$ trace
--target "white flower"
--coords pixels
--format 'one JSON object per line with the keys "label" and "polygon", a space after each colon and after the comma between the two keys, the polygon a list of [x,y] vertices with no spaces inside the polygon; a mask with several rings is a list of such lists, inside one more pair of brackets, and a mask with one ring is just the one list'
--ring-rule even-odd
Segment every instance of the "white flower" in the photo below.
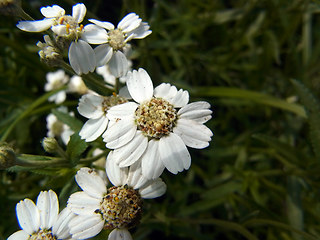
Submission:
{"label": "white flower", "polygon": [[80,76],[75,75],[71,77],[68,86],[68,92],[75,93],[77,93],[81,95],[88,93],[90,91],[85,84]]}
{"label": "white flower", "polygon": [[86,139],[86,142],[90,142],[95,140],[102,135],[107,128],[109,121],[106,115],[109,108],[115,105],[120,104],[127,101],[126,99],[118,95],[114,95],[106,97],[96,94],[88,93],[90,94],[83,95],[80,99],[78,108],[78,112],[83,116],[89,119],[84,125],[79,133],[82,139]]}
{"label": "white flower", "polygon": [[142,39],[151,34],[151,30],[149,30],[149,26],[146,22],[142,22],[141,18],[137,14],[133,13],[129,13],[119,22],[116,29],[112,23],[108,22],[104,22],[92,19],[88,20],[91,22],[102,28],[109,30],[105,38],[107,44],[103,44],[99,46],[94,49],[97,59],[97,66],[101,66],[109,62],[110,71],[115,77],[119,77],[123,76],[127,73],[129,65],[126,57],[124,53],[123,53],[128,45],[127,43],[132,39]]}
{"label": "white flower", "polygon": [[57,35],[56,39],[56,43],[61,46],[69,46],[69,50],[68,55],[70,64],[74,70],[78,75],[85,74],[89,72],[93,72],[96,66],[96,61],[94,52],[92,48],[89,44],[99,44],[105,42],[106,31],[92,24],[84,26],[80,24],[83,20],[86,13],[86,8],[84,4],[80,3],[73,6],[72,11],[72,16],[68,15],[65,15],[65,10],[57,5],[42,7],[40,10],[42,14],[45,18],[43,20],[31,21],[20,21],[17,25],[18,28],[24,31],[31,32],[40,32],[50,29]]}
{"label": "white flower", "polygon": [[[46,74],[46,78],[47,82],[44,87],[45,91],[50,91],[55,90],[65,85],[69,80],[69,78],[61,68],[60,70],[59,70],[55,72],[50,72]],[[62,90],[57,93],[51,96],[50,96],[48,100],[52,102],[54,101],[57,104],[59,104],[65,101],[66,97],[66,91],[64,90]]]}
{"label": "white flower", "polygon": [[165,168],[175,174],[189,168],[191,164],[191,158],[186,146],[199,149],[207,147],[211,138],[213,132],[203,124],[211,118],[210,104],[206,102],[201,101],[188,104],[189,98],[188,91],[178,90],[173,86],[164,83],[153,89],[153,85],[149,76],[145,70],[140,68],[139,71],[128,72],[127,86],[131,96],[137,102],[130,102],[115,106],[108,110],[107,116],[110,121],[109,127],[103,136],[107,148],[114,149],[114,158],[121,167],[126,167],[131,165],[140,159],[143,174],[146,178],[150,179],[159,177]]}
{"label": "white flower", "polygon": [[59,206],[58,199],[56,193],[51,190],[40,192],[39,197],[38,195],[36,206],[32,200],[28,199],[21,200],[16,206],[16,212],[18,220],[22,230],[16,232],[9,236],[8,240],[18,240],[41,239],[71,239],[68,226],[69,221],[76,216],[75,214],[70,211],[70,209],[66,208],[59,213]]}
{"label": "white flower", "polygon": [[[50,113],[47,117],[46,119],[47,123],[47,130],[48,128],[47,136],[50,137],[61,137],[62,140],[65,145],[67,145],[70,139],[70,136],[74,133],[70,128],[69,126],[65,124],[58,120],[56,116],[54,114]],[[58,110],[65,113],[69,112],[68,111],[67,108],[63,106],[62,106],[57,109]],[[75,114],[72,112],[68,113],[72,116]]]}
{"label": "white flower", "polygon": [[75,177],[78,184],[83,191],[77,192],[70,196],[67,207],[78,216],[73,219],[69,224],[71,236],[76,239],[84,239],[92,237],[96,235],[103,229],[114,229],[110,235],[108,239],[116,239],[121,236],[125,239],[131,239],[130,233],[126,229],[133,227],[139,222],[142,212],[142,198],[155,198],[164,194],[166,190],[166,185],[161,179],[149,180],[145,179],[141,174],[141,168],[136,164],[129,168],[124,168],[120,169],[112,158],[112,152],[110,152],[106,164],[106,169],[109,180],[115,185],[108,190],[103,180],[96,172],[88,168],[81,168],[77,173]]}

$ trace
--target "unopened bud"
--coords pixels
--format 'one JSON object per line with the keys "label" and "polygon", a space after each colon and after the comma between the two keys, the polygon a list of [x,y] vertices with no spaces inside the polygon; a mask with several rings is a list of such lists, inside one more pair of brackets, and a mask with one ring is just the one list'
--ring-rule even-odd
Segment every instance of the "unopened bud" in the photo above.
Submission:
{"label": "unopened bud", "polygon": [[62,56],[61,51],[57,48],[48,35],[45,35],[44,38],[44,43],[39,41],[37,44],[37,46],[41,49],[39,52],[39,54],[41,61],[45,63],[49,66],[54,67],[59,66],[62,60]]}
{"label": "unopened bud", "polygon": [[52,137],[45,137],[42,142],[42,145],[45,151],[49,153],[54,153],[58,151],[59,147],[58,143],[56,139]]}
{"label": "unopened bud", "polygon": [[16,156],[13,149],[7,145],[2,145],[4,146],[0,146],[0,169],[5,169],[9,167],[14,166],[16,162]]}

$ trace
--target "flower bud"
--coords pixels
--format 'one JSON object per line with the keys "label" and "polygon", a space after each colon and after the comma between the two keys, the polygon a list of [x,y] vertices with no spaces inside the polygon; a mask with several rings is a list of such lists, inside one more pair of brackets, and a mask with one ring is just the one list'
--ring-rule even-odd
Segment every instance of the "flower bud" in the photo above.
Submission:
{"label": "flower bud", "polygon": [[37,45],[41,50],[39,51],[39,55],[42,62],[46,63],[48,66],[53,67],[60,66],[60,62],[62,61],[62,55],[60,51],[55,45],[52,41],[50,37],[47,35],[45,35],[44,38],[44,43],[39,41],[37,44]]}
{"label": "flower bud", "polygon": [[15,165],[16,161],[16,156],[13,149],[7,145],[2,145],[4,146],[0,146],[0,169],[5,169]]}
{"label": "flower bud", "polygon": [[58,143],[56,139],[52,137],[45,137],[42,142],[42,145],[45,151],[49,153],[53,153],[57,152],[59,147]]}

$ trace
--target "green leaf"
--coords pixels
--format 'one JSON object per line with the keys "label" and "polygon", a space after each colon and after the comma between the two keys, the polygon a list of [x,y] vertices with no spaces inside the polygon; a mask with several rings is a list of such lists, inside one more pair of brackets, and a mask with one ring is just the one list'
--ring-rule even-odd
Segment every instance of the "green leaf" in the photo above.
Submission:
{"label": "green leaf", "polygon": [[83,123],[78,119],[74,117],[67,113],[60,111],[56,109],[52,109],[52,113],[58,118],[58,120],[64,123],[70,127],[74,132],[79,132],[81,129],[83,125]]}
{"label": "green leaf", "polygon": [[249,100],[256,103],[265,105],[277,108],[291,112],[296,114],[302,117],[306,117],[306,113],[304,108],[298,104],[292,103],[286,101],[266,94],[253,91],[235,88],[221,87],[198,87],[193,89],[189,89],[194,96],[209,97],[222,97],[235,98],[245,100]]}
{"label": "green leaf", "polygon": [[301,100],[307,111],[308,118],[308,122],[310,127],[310,137],[314,153],[315,153],[317,159],[320,160],[320,110],[320,106],[319,102],[310,91],[307,87],[300,82],[294,79],[290,79],[293,84]]}
{"label": "green leaf", "polygon": [[79,132],[75,132],[70,138],[70,140],[67,146],[67,148],[66,152],[69,158],[72,165],[75,166],[78,162],[80,159],[81,154],[85,151],[88,146],[85,140],[81,139],[78,133]]}

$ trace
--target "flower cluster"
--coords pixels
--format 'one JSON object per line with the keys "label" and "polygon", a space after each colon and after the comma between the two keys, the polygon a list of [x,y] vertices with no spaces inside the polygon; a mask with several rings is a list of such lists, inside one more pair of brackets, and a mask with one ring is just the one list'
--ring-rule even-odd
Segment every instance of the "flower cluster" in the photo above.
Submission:
{"label": "flower cluster", "polygon": [[[66,146],[72,135],[76,135],[97,151],[105,153],[96,147],[100,142],[108,155],[104,157],[105,174],[101,174],[101,170],[95,169],[95,162],[73,166],[78,168],[75,179],[82,191],[72,193],[64,210],[58,215],[58,202],[56,194],[52,191],[40,193],[36,206],[29,198],[17,204],[17,216],[22,230],[11,235],[8,239],[87,239],[95,236],[105,229],[111,230],[108,239],[132,239],[128,230],[138,225],[143,213],[143,199],[150,199],[162,196],[166,191],[166,184],[159,178],[165,169],[174,174],[191,168],[191,156],[187,148],[203,149],[208,146],[213,134],[205,124],[211,117],[210,103],[202,101],[189,103],[189,92],[164,82],[155,88],[147,71],[141,68],[130,70],[132,64],[128,59],[129,41],[133,39],[142,39],[150,34],[149,25],[141,20],[137,14],[129,13],[115,27],[112,23],[93,19],[89,19],[90,24],[82,25],[86,12],[85,4],[76,4],[72,10],[72,15],[66,15],[65,10],[56,5],[41,8],[41,12],[45,19],[36,21],[22,21],[17,24],[18,29],[30,32],[39,32],[51,29],[51,35],[45,35],[45,43],[38,43],[41,49],[39,53],[42,60],[50,65],[59,65],[63,59],[63,51],[68,50],[69,63],[77,75],[86,74],[95,70],[105,79],[105,88],[114,90],[113,94],[108,96],[102,95],[89,88],[80,76],[68,77],[63,70],[48,73],[45,91],[54,91],[48,100],[62,106],[67,97],[67,93],[77,93],[79,97],[78,114],[87,119],[79,131],[72,130],[67,123],[60,122],[55,113],[47,116],[48,137],[61,137]],[[57,110],[67,118],[75,118],[75,113],[68,113],[68,109],[60,106]],[[108,181],[114,186],[108,188]],[[98,45],[93,49],[91,44]],[[67,155],[62,153],[62,158]]]}

